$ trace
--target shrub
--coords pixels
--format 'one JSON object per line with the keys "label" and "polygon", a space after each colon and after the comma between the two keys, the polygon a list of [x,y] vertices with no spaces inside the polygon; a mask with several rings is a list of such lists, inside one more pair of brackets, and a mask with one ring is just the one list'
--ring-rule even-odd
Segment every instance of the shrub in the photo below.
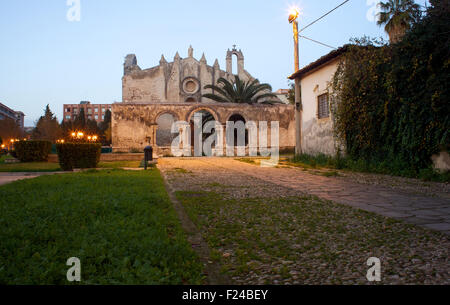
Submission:
{"label": "shrub", "polygon": [[14,143],[14,152],[17,158],[22,162],[42,162],[48,160],[48,156],[51,150],[51,142],[45,141],[22,141]]}
{"label": "shrub", "polygon": [[75,168],[96,168],[100,160],[101,150],[101,144],[91,144],[69,143],[64,144],[57,144],[57,149],[59,161],[61,168],[65,171],[71,171]]}
{"label": "shrub", "polygon": [[442,34],[450,32],[450,8],[447,1],[431,1],[432,6],[428,8],[426,16],[411,29],[398,44],[388,45],[367,39],[357,40],[355,45],[349,47],[334,78],[332,91],[336,93],[334,104],[337,136],[346,144],[347,154],[356,160],[363,159],[371,163],[375,161],[392,163],[391,167],[403,172],[403,167],[417,175],[423,169],[429,169],[432,165],[431,156],[449,147],[450,137],[449,101],[450,97],[449,83],[450,79],[450,55],[447,41]]}

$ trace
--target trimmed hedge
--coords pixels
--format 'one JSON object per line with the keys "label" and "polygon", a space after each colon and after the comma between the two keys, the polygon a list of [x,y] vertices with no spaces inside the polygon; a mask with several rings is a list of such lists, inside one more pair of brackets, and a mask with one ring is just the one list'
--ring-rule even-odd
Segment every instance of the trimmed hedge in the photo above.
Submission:
{"label": "trimmed hedge", "polygon": [[22,141],[14,143],[14,151],[17,158],[22,162],[43,162],[48,160],[48,156],[51,150],[51,142],[45,141]]}
{"label": "trimmed hedge", "polygon": [[71,171],[75,168],[79,168],[83,169],[88,168],[96,168],[100,160],[101,152],[101,144],[91,144],[69,143],[64,144],[57,144],[57,150],[59,159],[59,163],[61,167],[64,171]]}

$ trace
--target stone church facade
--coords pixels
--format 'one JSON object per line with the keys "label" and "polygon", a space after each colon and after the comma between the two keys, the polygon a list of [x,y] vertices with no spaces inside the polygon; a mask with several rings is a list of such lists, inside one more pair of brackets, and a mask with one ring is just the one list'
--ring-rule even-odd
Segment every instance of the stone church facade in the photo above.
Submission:
{"label": "stone church facade", "polygon": [[194,50],[190,46],[187,58],[181,58],[177,51],[172,63],[168,62],[163,55],[158,66],[143,70],[138,66],[136,55],[132,54],[126,56],[124,66],[124,74],[122,81],[123,101],[112,105],[112,133],[113,151],[118,152],[128,152],[134,150],[141,150],[148,145],[152,145],[159,156],[169,154],[169,143],[160,139],[163,133],[161,129],[166,128],[165,132],[167,136],[167,122],[185,121],[189,122],[195,113],[200,111],[209,113],[225,127],[230,118],[234,120],[238,119],[245,122],[254,121],[267,121],[270,127],[270,121],[278,121],[280,125],[280,148],[285,149],[295,147],[295,121],[294,106],[281,104],[271,105],[260,104],[256,105],[218,103],[202,96],[208,93],[215,93],[210,89],[204,89],[205,85],[217,84],[218,79],[222,77],[230,81],[234,80],[232,69],[233,56],[237,57],[237,74],[241,80],[250,81],[256,79],[245,70],[243,52],[235,48],[227,51],[226,60],[226,71],[221,70],[217,58],[213,66],[208,66],[204,53],[200,60],[194,59]]}

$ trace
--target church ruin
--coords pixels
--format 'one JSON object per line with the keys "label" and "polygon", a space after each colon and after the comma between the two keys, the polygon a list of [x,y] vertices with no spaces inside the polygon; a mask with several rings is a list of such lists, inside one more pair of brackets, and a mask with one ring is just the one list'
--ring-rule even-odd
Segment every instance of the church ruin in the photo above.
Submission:
{"label": "church ruin", "polygon": [[163,55],[158,66],[143,70],[138,65],[136,56],[132,54],[126,56],[124,66],[124,75],[122,79],[123,101],[112,105],[112,135],[113,151],[118,152],[126,152],[139,150],[148,145],[152,145],[158,155],[170,155],[170,148],[173,137],[170,128],[173,123],[179,121],[190,122],[195,113],[200,112],[211,115],[216,121],[225,126],[227,121],[265,121],[269,123],[277,120],[280,124],[280,145],[281,149],[295,148],[295,129],[294,106],[282,104],[271,105],[261,104],[254,105],[218,103],[202,96],[208,93],[214,93],[212,89],[204,89],[205,85],[217,84],[218,79],[222,77],[230,81],[234,81],[233,66],[233,56],[237,57],[238,77],[244,81],[251,81],[255,79],[250,73],[245,70],[243,52],[234,48],[227,51],[226,60],[226,71],[221,70],[218,60],[212,66],[208,65],[204,53],[200,60],[194,59],[194,51],[191,46],[188,51],[188,57],[182,59],[177,51],[172,63],[168,62]]}

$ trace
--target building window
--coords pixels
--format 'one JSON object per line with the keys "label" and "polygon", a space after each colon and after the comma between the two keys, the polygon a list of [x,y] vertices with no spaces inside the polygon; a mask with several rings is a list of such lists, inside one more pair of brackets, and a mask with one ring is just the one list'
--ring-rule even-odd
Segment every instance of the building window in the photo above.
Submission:
{"label": "building window", "polygon": [[104,109],[103,107],[102,112],[105,113],[106,111],[105,107]]}
{"label": "building window", "polygon": [[88,110],[88,114],[92,114],[92,109],[90,107]]}
{"label": "building window", "polygon": [[77,114],[78,113],[78,109],[76,108],[73,109],[73,114]]}
{"label": "building window", "polygon": [[98,108],[95,108],[95,113],[98,113]]}
{"label": "building window", "polygon": [[99,116],[97,115],[95,115],[95,120],[98,120]]}
{"label": "building window", "polygon": [[319,96],[318,97],[318,118],[321,119],[325,118],[329,118],[330,114],[329,107],[329,95],[327,94],[323,94]]}
{"label": "building window", "polygon": [[88,115],[88,120],[92,120],[92,115]]}
{"label": "building window", "polygon": [[105,118],[105,115],[102,115],[102,120],[106,119]]}
{"label": "building window", "polygon": [[66,112],[70,112],[71,111],[70,108],[66,108]]}
{"label": "building window", "polygon": [[70,114],[69,116],[68,114],[66,117],[67,120],[70,120],[71,118]]}

